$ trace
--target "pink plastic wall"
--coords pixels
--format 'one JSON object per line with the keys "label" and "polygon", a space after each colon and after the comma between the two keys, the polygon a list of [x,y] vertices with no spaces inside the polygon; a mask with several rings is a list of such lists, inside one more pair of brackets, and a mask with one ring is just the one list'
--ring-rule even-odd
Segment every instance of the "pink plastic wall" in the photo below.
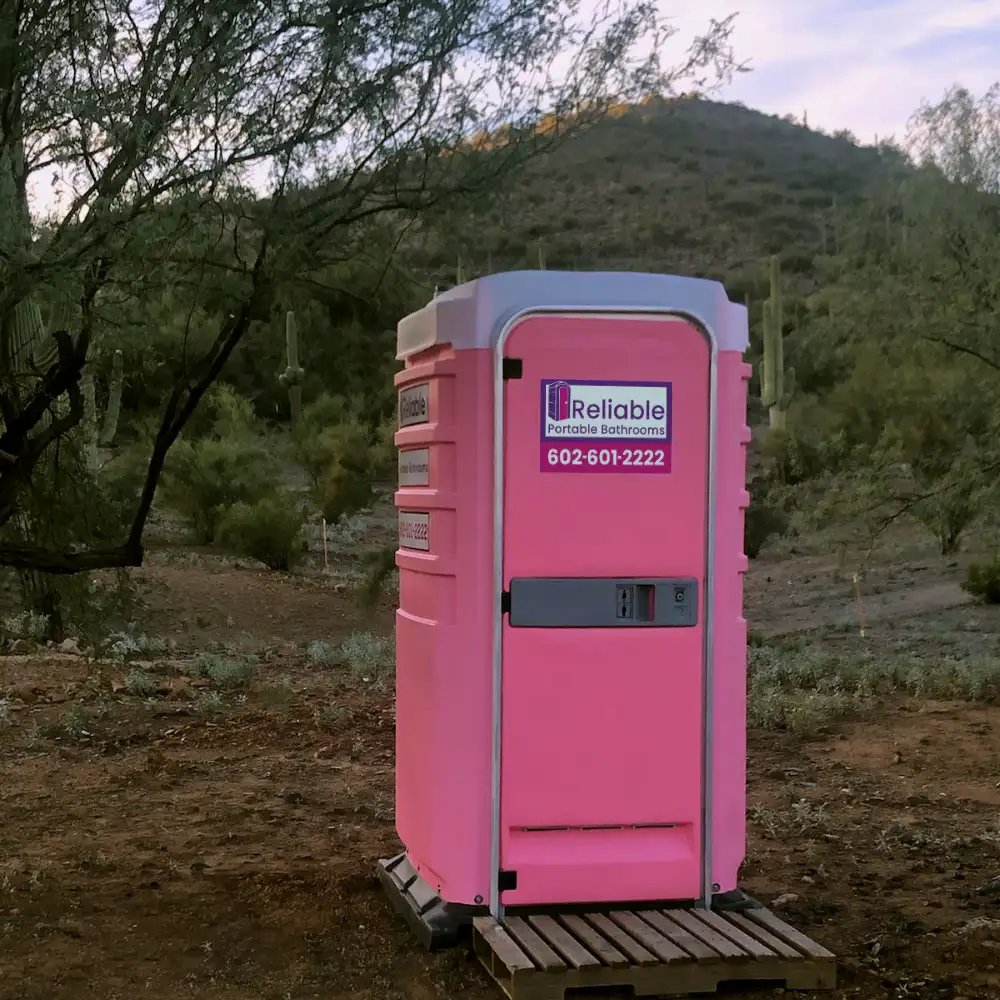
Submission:
{"label": "pink plastic wall", "polygon": [[718,356],[717,454],[714,589],[715,595],[713,736],[712,881],[722,893],[735,888],[746,845],[747,623],[743,616],[743,575],[749,566],[744,551],[744,513],[751,499],[745,487],[747,447],[751,437],[747,422],[747,390],[752,368],[737,351],[721,351]]}
{"label": "pink plastic wall", "polygon": [[395,556],[399,572],[399,607],[396,613],[396,828],[412,863],[437,892],[450,901],[472,903],[476,897],[489,898],[493,600],[492,595],[493,470],[492,351],[440,348],[412,357],[394,381],[399,390],[428,381],[430,388],[429,422],[399,429],[394,437],[398,449],[427,448],[429,452],[429,487],[400,488],[394,497],[397,509],[430,513],[429,552],[400,548]]}
{"label": "pink plastic wall", "polygon": [[[490,749],[492,722],[493,351],[441,348],[413,356],[396,379],[397,388],[430,383],[430,421],[398,430],[395,442],[400,449],[429,449],[429,486],[399,488],[395,502],[398,509],[430,513],[430,551],[401,548],[395,557],[401,573],[397,617],[396,823],[411,862],[445,899],[468,904],[490,898]],[[641,652],[635,636],[619,637],[635,649],[602,648],[603,679],[560,676],[557,663],[549,677],[549,713],[523,702],[528,735],[535,728],[551,748],[558,729],[592,762],[608,727],[631,740],[627,753],[634,769],[611,784],[608,769],[600,777],[607,795],[595,806],[591,780],[553,782],[540,771],[509,798],[510,764],[505,772],[504,848],[508,862],[527,874],[533,864],[540,899],[555,901],[650,898],[664,894],[646,888],[654,875],[657,886],[673,885],[681,899],[700,895],[689,873],[697,868],[700,834],[694,797],[700,792],[700,761],[685,749],[683,759],[669,759],[668,748],[691,748],[701,711],[671,717],[669,692],[622,704],[619,663]],[[718,400],[712,847],[712,877],[722,891],[734,888],[745,845],[746,624],[742,616],[742,545],[746,444],[746,389],[749,369],[738,352],[721,352],[718,363]],[[575,481],[559,521],[562,544],[552,555],[571,553],[554,567],[525,554],[519,575],[581,574],[690,575],[677,556],[657,561],[646,543],[628,566],[603,543],[573,546],[587,524],[581,484],[584,479],[602,479],[601,497],[633,477],[549,474],[550,479]],[[578,825],[625,819],[628,806],[637,822],[683,819],[674,830],[638,829],[627,839],[592,830],[586,852],[523,847],[528,837],[547,837],[546,833],[512,834],[520,810],[554,795]],[[653,343],[639,349],[630,346],[603,365],[603,374],[576,375],[563,363],[550,377],[651,379],[649,349],[660,367],[669,360]],[[505,702],[517,697],[518,673],[511,663],[510,629],[505,627]],[[635,811],[643,797],[640,776],[658,790],[663,817]],[[689,559],[697,555],[689,539],[705,535],[688,523],[674,535]],[[511,738],[508,724],[518,710],[507,707],[504,753],[521,754],[525,774],[531,761]],[[686,463],[684,448],[705,448],[697,433],[688,432],[673,461]],[[583,740],[573,736],[572,718],[588,711],[592,717]],[[615,642],[617,630],[581,630],[591,642]],[[521,891],[504,893],[504,904],[533,901]],[[685,705],[701,694],[690,681],[685,689]],[[566,742],[552,752],[567,766]],[[595,895],[596,876],[613,889]],[[640,761],[641,733],[647,741],[642,752],[658,769]],[[538,422],[537,400],[530,419]]]}

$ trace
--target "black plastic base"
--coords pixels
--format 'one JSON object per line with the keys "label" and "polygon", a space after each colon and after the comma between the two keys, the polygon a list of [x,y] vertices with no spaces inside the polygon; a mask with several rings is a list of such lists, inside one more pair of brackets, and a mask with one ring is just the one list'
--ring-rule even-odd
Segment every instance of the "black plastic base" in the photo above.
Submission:
{"label": "black plastic base", "polygon": [[464,932],[469,931],[474,917],[489,914],[488,906],[450,903],[442,899],[417,872],[404,853],[391,858],[379,860],[377,874],[394,907],[408,922],[425,948],[432,951],[458,944]]}
{"label": "black plastic base", "polygon": [[711,906],[714,911],[725,912],[743,912],[753,909],[763,909],[764,905],[738,888],[727,892],[713,894]]}
{"label": "black plastic base", "polygon": [[[377,872],[380,881],[395,908],[407,921],[424,947],[431,951],[454,946],[470,928],[474,917],[488,915],[488,906],[450,903],[442,899],[418,873],[404,853],[391,858],[379,860]],[[743,912],[747,910],[763,908],[763,904],[739,889],[712,896],[712,909],[721,912]],[[592,904],[587,905],[535,908],[539,911],[557,910],[561,912],[592,910],[603,908]],[[648,903],[629,904],[629,908],[642,908],[652,905]],[[663,907],[692,905],[664,902]]]}

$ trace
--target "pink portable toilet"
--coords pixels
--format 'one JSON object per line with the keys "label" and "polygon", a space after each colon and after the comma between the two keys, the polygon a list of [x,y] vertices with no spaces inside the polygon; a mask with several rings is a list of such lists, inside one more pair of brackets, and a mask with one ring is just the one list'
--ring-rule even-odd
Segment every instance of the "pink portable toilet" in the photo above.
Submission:
{"label": "pink portable toilet", "polygon": [[429,948],[449,943],[472,916],[512,909],[656,902],[721,908],[747,904],[736,882],[745,849],[746,623],[742,615],[743,515],[745,507],[748,314],[714,281],[645,273],[525,271],[491,275],[450,289],[398,324],[398,433],[399,608],[396,614],[396,827],[406,852],[380,863],[380,879]]}

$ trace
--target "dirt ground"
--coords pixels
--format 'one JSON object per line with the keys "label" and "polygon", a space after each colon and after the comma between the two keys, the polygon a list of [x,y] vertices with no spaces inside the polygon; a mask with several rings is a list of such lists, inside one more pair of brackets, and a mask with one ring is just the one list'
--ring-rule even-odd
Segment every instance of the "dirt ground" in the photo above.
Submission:
{"label": "dirt ground", "polygon": [[[373,873],[376,860],[398,849],[393,827],[393,708],[390,688],[335,664],[318,666],[308,644],[320,640],[333,644],[357,630],[391,631],[391,600],[371,616],[360,612],[350,593],[317,573],[304,580],[192,558],[155,561],[142,575],[150,603],[140,630],[174,644],[138,666],[50,652],[0,657],[0,693],[8,696],[0,737],[0,999],[5,1000],[115,999],[296,1000],[493,1000],[500,995],[463,948],[431,956],[421,951],[381,893]],[[781,732],[751,731],[749,763],[750,840],[744,886],[840,956],[839,998],[967,1000],[1000,996],[1000,718],[995,706],[889,698],[874,718],[848,722],[808,740]],[[965,603],[958,564],[945,565],[920,544],[904,540],[861,584],[867,636],[859,638],[857,590],[850,570],[822,546],[755,562],[747,582],[748,617],[760,637],[795,632],[811,642],[880,651],[980,655],[1000,652],[1000,614]],[[253,672],[219,684],[198,675],[196,656],[206,650],[253,665]],[[155,680],[155,687],[132,693],[136,670]]]}

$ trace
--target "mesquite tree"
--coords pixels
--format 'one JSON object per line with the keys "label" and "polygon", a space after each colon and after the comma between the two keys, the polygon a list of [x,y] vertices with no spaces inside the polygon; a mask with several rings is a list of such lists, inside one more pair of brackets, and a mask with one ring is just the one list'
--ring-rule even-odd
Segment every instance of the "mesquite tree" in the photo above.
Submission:
{"label": "mesquite tree", "polygon": [[938,103],[924,103],[911,118],[903,148],[883,147],[884,175],[843,218],[825,292],[836,302],[836,319],[826,330],[828,343],[840,329],[841,379],[813,403],[810,419],[795,419],[792,431],[818,450],[816,465],[829,475],[818,501],[809,503],[809,519],[826,527],[837,512],[872,538],[904,516],[915,518],[931,532],[943,556],[952,554],[972,526],[1000,527],[1000,263],[1000,84],[977,99],[961,86],[950,89]]}
{"label": "mesquite tree", "polygon": [[[269,321],[279,282],[351,258],[375,227],[403,227],[436,203],[496,187],[513,169],[603,114],[609,103],[718,81],[734,69],[729,42],[733,19],[711,23],[676,66],[661,65],[662,42],[673,33],[652,0],[608,0],[591,24],[580,21],[578,0],[360,0],[0,0],[0,527],[14,517],[44,457],[85,417],[80,378],[93,344],[107,330],[134,330],[138,312],[168,298],[189,308],[139,501],[125,538],[112,544],[88,537],[58,548],[22,538],[0,542],[0,565],[58,573],[141,564],[143,530],[168,450],[254,320]],[[72,305],[26,362],[12,357],[12,330],[24,303],[50,304],[59,297]],[[32,180],[46,172],[60,198],[45,205],[29,201]],[[509,126],[505,143],[487,150],[471,138],[501,126]],[[546,111],[564,123],[553,131],[534,127]]]}

